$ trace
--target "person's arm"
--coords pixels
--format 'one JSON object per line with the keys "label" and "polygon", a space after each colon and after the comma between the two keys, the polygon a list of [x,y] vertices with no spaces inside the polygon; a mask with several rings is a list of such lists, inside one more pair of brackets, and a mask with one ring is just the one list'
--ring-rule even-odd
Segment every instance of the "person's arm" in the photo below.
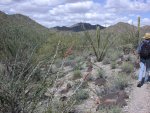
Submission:
{"label": "person's arm", "polygon": [[140,54],[142,43],[137,47],[137,49],[135,53],[137,54],[135,54],[137,58],[136,62],[139,63],[140,63]]}

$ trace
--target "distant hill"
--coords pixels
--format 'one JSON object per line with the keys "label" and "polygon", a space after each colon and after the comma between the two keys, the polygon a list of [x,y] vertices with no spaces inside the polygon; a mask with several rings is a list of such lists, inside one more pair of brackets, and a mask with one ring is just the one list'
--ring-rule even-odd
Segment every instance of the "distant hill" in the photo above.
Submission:
{"label": "distant hill", "polygon": [[144,33],[145,33],[149,32],[150,34],[150,25],[146,25],[146,26],[141,27],[141,31]]}
{"label": "distant hill", "polygon": [[105,30],[109,32],[113,32],[118,34],[119,33],[123,33],[127,31],[130,31],[137,30],[137,27],[133,25],[127,24],[129,23],[120,22],[116,24],[111,26],[107,27]]}
{"label": "distant hill", "polygon": [[[130,32],[136,32],[137,30],[137,26],[132,25],[127,23],[121,22],[120,22],[116,24],[108,27],[103,30],[106,32],[112,32],[116,34],[130,33],[128,32],[132,33]],[[142,26],[140,29],[140,34],[143,35],[147,32],[150,32],[150,26],[146,25],[148,26]]]}
{"label": "distant hill", "polygon": [[13,25],[18,26],[27,27],[35,30],[36,31],[42,31],[40,30],[45,31],[49,31],[49,29],[39,24],[33,20],[28,17],[21,14],[18,14],[8,15],[3,12],[0,11],[0,25],[10,25],[8,26],[12,25],[15,26]]}
{"label": "distant hill", "polygon": [[57,26],[50,29],[52,29],[62,31],[70,31],[77,32],[84,31],[83,26],[84,26],[86,30],[94,30],[98,27],[100,27],[100,29],[104,29],[105,27],[102,26],[97,24],[98,25],[92,25],[88,23],[79,23],[75,24],[69,27],[63,26],[61,27]]}
{"label": "distant hill", "polygon": [[0,11],[0,59],[2,54],[5,54],[4,56],[9,53],[4,53],[4,51],[6,48],[6,47],[8,48],[10,52],[15,53],[14,51],[17,49],[20,43],[28,44],[28,48],[30,44],[32,46],[39,45],[40,45],[46,41],[48,37],[49,37],[51,33],[48,28],[45,27],[39,24],[33,20],[26,16],[19,14],[8,15],[3,12]]}

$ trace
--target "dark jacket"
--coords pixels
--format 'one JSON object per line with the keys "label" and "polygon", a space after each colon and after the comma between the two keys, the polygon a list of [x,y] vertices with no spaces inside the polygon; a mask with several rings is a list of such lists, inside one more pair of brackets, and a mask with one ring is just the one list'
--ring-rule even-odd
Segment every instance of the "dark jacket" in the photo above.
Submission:
{"label": "dark jacket", "polygon": [[[146,66],[150,67],[150,57],[149,59],[145,59],[140,57],[140,62],[144,62],[142,63],[146,64]],[[144,43],[145,42],[149,42],[150,40],[143,40],[139,45],[137,48],[137,53],[140,54],[141,48]]]}

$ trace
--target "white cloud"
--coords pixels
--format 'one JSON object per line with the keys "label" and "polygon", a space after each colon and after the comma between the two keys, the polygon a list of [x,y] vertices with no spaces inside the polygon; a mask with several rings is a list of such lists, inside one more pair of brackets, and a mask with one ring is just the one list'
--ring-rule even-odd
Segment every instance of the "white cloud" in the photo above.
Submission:
{"label": "white cloud", "polygon": [[129,20],[128,21],[129,24],[133,24],[133,20],[131,19]]}
{"label": "white cloud", "polygon": [[69,3],[63,4],[65,5],[60,5],[56,7],[55,6],[52,10],[48,11],[50,12],[50,14],[56,15],[60,14],[61,15],[68,13],[85,13],[92,9],[95,4],[91,1],[85,1],[83,2]]}
{"label": "white cloud", "polygon": [[145,0],[107,0],[105,7],[105,8],[109,8],[114,10],[116,12],[121,12],[125,11],[129,12],[130,11],[134,12],[139,11],[150,11],[150,6],[149,8],[150,4],[149,0],[147,2],[147,3],[143,1]]}
{"label": "white cloud", "polygon": [[[43,25],[50,27],[59,25],[61,26],[65,25],[68,26],[74,24],[78,22],[88,22],[92,24],[111,25],[121,21],[125,22],[130,23],[134,22],[137,15],[141,15],[143,13],[147,13],[150,9],[150,0],[144,1],[146,0],[106,0],[106,3],[95,2],[94,0],[0,0],[0,10],[4,11],[11,14],[14,13],[20,13],[26,15],[35,20]],[[142,24],[150,24],[149,18],[145,16],[144,17],[141,21]]]}
{"label": "white cloud", "polygon": [[85,1],[90,1],[88,0],[30,0],[30,2],[32,2],[34,4],[41,6],[45,5],[46,7],[46,5],[50,6],[54,6],[63,4],[66,3],[64,4],[69,3],[73,3]]}
{"label": "white cloud", "polygon": [[0,0],[0,4],[7,4],[12,2],[12,0]]}
{"label": "white cloud", "polygon": [[143,23],[143,25],[150,25],[150,18],[143,18],[142,20],[141,18],[141,23]]}
{"label": "white cloud", "polygon": [[63,0],[31,0],[31,4],[32,3],[39,6],[53,6],[58,5],[64,2]]}

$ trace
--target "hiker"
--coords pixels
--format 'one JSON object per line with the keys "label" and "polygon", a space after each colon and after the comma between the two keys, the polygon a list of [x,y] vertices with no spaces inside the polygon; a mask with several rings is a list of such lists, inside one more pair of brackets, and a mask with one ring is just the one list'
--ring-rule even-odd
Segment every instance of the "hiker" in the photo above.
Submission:
{"label": "hiker", "polygon": [[137,87],[141,87],[142,86],[144,82],[148,82],[149,78],[150,70],[150,33],[145,33],[144,37],[142,38],[144,39],[140,44],[137,49],[138,57],[138,62],[140,65],[139,73],[138,78],[138,80]]}

